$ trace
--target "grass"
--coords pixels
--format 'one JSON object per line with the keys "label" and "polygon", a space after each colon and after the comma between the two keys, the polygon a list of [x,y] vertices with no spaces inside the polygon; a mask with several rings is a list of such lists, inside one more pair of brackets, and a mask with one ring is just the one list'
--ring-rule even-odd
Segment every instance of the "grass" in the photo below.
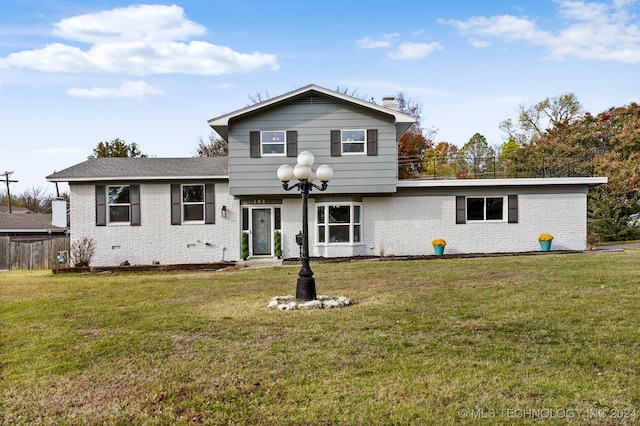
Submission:
{"label": "grass", "polygon": [[550,424],[636,424],[640,418],[640,251],[606,253],[313,265],[319,294],[348,295],[356,305],[337,310],[280,312],[265,309],[271,296],[294,293],[298,268],[244,269],[213,272],[100,275],[53,275],[46,271],[0,273],[0,380],[0,424],[250,424],[321,425],[492,424],[535,423],[542,418]]}

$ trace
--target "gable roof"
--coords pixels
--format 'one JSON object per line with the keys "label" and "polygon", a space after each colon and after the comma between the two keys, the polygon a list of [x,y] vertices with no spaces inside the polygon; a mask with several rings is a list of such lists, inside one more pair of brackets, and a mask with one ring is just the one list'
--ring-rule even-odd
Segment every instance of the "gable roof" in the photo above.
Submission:
{"label": "gable roof", "polygon": [[414,117],[386,107],[324,88],[313,84],[306,86],[270,99],[209,120],[208,123],[223,139],[227,140],[230,121],[234,120],[252,113],[258,111],[267,109],[290,102],[295,99],[313,94],[319,94],[334,99],[338,101],[347,103],[388,115],[393,116],[396,124],[396,135],[400,136],[416,121]]}
{"label": "gable roof", "polygon": [[9,213],[7,208],[0,211],[0,233],[22,233],[45,232],[60,233],[64,232],[67,228],[57,227],[52,225],[52,214],[34,213],[27,209],[12,207],[13,213]]}
{"label": "gable roof", "polygon": [[228,157],[159,158],[139,158],[119,157],[117,158],[97,158],[88,160],[47,176],[47,181],[56,182],[110,181],[115,180],[164,180],[185,179],[228,179]]}

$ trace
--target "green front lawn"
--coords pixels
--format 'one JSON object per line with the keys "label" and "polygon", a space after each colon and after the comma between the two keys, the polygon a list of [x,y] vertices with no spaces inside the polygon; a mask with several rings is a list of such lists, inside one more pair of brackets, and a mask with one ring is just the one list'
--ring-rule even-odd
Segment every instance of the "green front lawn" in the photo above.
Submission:
{"label": "green front lawn", "polygon": [[319,311],[272,311],[265,308],[271,296],[294,294],[298,267],[229,270],[216,272],[101,275],[53,275],[46,271],[0,273],[0,424],[251,424],[332,425],[481,424],[546,423],[568,424],[637,424],[640,420],[640,251],[417,261],[367,262],[313,265],[319,294],[348,295],[356,304],[348,308]]}

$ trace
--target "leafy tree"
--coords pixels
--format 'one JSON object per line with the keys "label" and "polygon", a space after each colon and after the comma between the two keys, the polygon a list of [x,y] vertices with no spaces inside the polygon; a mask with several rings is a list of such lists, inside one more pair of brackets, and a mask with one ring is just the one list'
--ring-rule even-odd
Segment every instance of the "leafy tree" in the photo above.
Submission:
{"label": "leafy tree", "polygon": [[424,159],[423,174],[438,177],[455,176],[458,170],[457,158],[458,154],[458,147],[447,142],[440,142],[436,145],[428,148]]}
{"label": "leafy tree", "polygon": [[417,119],[406,132],[401,137],[398,141],[398,159],[399,169],[398,173],[400,179],[405,179],[417,176],[423,173],[424,159],[429,147],[432,146],[436,130],[432,128],[428,130],[423,129],[421,125],[421,114],[422,108],[421,104],[406,96],[403,92],[399,92],[396,98],[399,112],[407,114]]}
{"label": "leafy tree", "polygon": [[527,107],[523,104],[519,105],[518,125],[516,126],[510,118],[500,123],[499,127],[520,144],[529,143],[543,136],[547,130],[552,128],[562,123],[570,124],[581,117],[584,109],[573,93],[566,93],[561,95],[545,99],[537,104]]}
{"label": "leafy tree", "polygon": [[228,156],[228,142],[214,132],[213,131],[208,135],[209,142],[207,143],[204,142],[202,137],[200,136],[198,140],[198,145],[196,148],[195,157],[211,157]]}
{"label": "leafy tree", "polygon": [[495,172],[496,153],[495,149],[490,147],[486,139],[483,135],[476,133],[470,139],[460,150],[459,157],[460,170],[457,177],[465,178],[467,177],[480,178],[485,177],[486,174]]}
{"label": "leafy tree", "polygon": [[143,154],[136,143],[127,144],[124,140],[118,138],[107,142],[100,141],[93,150],[93,153],[87,158],[91,159],[95,158],[118,157],[144,158],[148,155]]}

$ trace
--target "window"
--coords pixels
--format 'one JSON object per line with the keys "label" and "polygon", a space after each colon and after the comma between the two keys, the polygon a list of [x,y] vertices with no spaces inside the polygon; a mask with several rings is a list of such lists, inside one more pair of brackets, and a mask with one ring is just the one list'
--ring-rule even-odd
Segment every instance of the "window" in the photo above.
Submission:
{"label": "window", "polygon": [[205,202],[204,195],[204,185],[183,185],[182,190],[183,222],[198,221],[204,221],[204,206]]}
{"label": "window", "polygon": [[140,185],[134,184],[129,185],[109,185],[111,186],[99,185],[95,185],[95,200],[96,226],[105,226],[109,223],[118,224],[128,224],[132,226],[141,226]]}
{"label": "window", "polygon": [[357,204],[348,204],[346,205],[321,205],[317,206],[317,215],[318,243],[348,243],[352,244],[361,242],[361,206]]}
{"label": "window", "polygon": [[341,130],[341,134],[342,154],[362,154],[366,152],[366,130]]}
{"label": "window", "polygon": [[378,156],[378,129],[354,129],[352,130],[330,130],[330,148],[332,157],[338,157],[344,155],[357,155]]}
{"label": "window", "polygon": [[127,185],[123,185],[119,186],[108,186],[107,189],[108,223],[130,223],[130,210],[131,206],[130,195],[130,187]]}
{"label": "window", "polygon": [[260,133],[261,137],[261,151],[262,155],[285,155],[286,139],[286,135],[285,131],[264,131]]}
{"label": "window", "polygon": [[504,197],[468,197],[466,200],[466,217],[467,221],[502,221],[504,217]]}
{"label": "window", "polygon": [[183,223],[194,223],[215,224],[215,187],[213,183],[205,184],[171,184],[170,192],[171,196],[171,225],[179,225]]}

